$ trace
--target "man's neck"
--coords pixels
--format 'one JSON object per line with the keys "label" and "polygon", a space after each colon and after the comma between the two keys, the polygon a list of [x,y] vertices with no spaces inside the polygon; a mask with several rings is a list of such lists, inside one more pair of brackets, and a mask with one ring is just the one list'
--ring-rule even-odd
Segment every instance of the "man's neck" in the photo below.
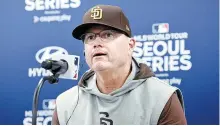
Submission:
{"label": "man's neck", "polygon": [[131,71],[131,63],[125,65],[120,68],[113,70],[109,70],[96,73],[97,77],[96,83],[97,81],[97,86],[100,91],[101,92],[105,94],[108,94],[116,90],[117,89],[121,88],[125,82]]}

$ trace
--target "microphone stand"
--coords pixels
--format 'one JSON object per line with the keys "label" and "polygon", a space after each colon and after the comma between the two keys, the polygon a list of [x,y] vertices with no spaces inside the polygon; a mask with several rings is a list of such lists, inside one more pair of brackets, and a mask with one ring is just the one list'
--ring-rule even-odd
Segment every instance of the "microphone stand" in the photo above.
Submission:
{"label": "microphone stand", "polygon": [[43,62],[42,61],[41,67],[42,67],[47,70],[49,70],[53,73],[52,74],[51,76],[48,76],[41,78],[36,88],[35,89],[33,100],[32,111],[32,125],[36,125],[37,119],[37,115],[38,99],[39,96],[40,90],[42,87],[45,81],[46,81],[47,79],[50,84],[58,83],[59,79],[60,78],[58,78],[60,74],[62,74],[66,72],[68,68],[68,64],[67,61],[63,60],[60,60],[63,62],[59,62],[54,60],[47,60]]}
{"label": "microphone stand", "polygon": [[32,125],[36,125],[37,120],[37,116],[38,100],[39,94],[42,87],[44,83],[44,82],[48,80],[49,83],[51,84],[58,83],[59,79],[58,78],[59,74],[55,74],[55,75],[43,77],[41,78],[36,88],[35,89],[33,100],[32,111]]}

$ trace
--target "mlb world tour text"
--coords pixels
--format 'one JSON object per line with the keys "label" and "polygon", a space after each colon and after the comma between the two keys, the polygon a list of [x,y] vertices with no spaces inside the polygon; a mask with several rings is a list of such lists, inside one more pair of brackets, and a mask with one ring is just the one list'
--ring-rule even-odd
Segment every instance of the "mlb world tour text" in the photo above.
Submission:
{"label": "mlb world tour text", "polygon": [[151,67],[153,71],[163,72],[170,71],[182,71],[180,70],[186,71],[190,69],[191,69],[192,65],[191,61],[191,52],[186,47],[186,43],[185,41],[188,37],[188,33],[184,32],[182,33],[171,33],[163,34],[143,35],[138,35],[133,38],[137,41],[136,46],[134,50],[133,56],[137,58],[140,58]]}

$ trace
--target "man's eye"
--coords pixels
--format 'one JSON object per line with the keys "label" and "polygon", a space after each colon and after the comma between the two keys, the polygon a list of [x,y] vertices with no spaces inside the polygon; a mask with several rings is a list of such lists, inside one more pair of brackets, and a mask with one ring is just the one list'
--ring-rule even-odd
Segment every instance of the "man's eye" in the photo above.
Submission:
{"label": "man's eye", "polygon": [[93,35],[88,35],[86,38],[86,40],[92,40],[96,37]]}
{"label": "man's eye", "polygon": [[90,36],[87,38],[92,39],[94,38],[94,36]]}
{"label": "man's eye", "polygon": [[110,32],[106,32],[108,33],[104,33],[103,36],[105,38],[112,38],[113,36],[114,35]]}

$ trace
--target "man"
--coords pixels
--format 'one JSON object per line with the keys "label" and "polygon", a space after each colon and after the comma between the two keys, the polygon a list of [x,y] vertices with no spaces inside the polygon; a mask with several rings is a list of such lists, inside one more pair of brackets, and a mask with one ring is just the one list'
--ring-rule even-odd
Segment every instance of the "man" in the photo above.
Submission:
{"label": "man", "polygon": [[165,83],[156,78],[153,73],[147,65],[133,58],[132,53],[135,47],[135,40],[131,36],[131,31],[128,20],[120,8],[116,6],[104,5],[97,5],[86,12],[83,18],[83,23],[75,28],[72,33],[73,37],[83,41],[85,49],[85,58],[87,63],[90,68],[81,78],[78,85],[70,89],[59,95],[56,101],[56,108],[53,117],[52,124],[59,124],[63,125],[68,124],[75,124],[80,125],[84,124],[89,125],[124,125],[126,124],[131,125],[138,124],[136,125],[177,124],[185,125],[186,121],[184,113],[184,108],[182,96],[180,90]]}

